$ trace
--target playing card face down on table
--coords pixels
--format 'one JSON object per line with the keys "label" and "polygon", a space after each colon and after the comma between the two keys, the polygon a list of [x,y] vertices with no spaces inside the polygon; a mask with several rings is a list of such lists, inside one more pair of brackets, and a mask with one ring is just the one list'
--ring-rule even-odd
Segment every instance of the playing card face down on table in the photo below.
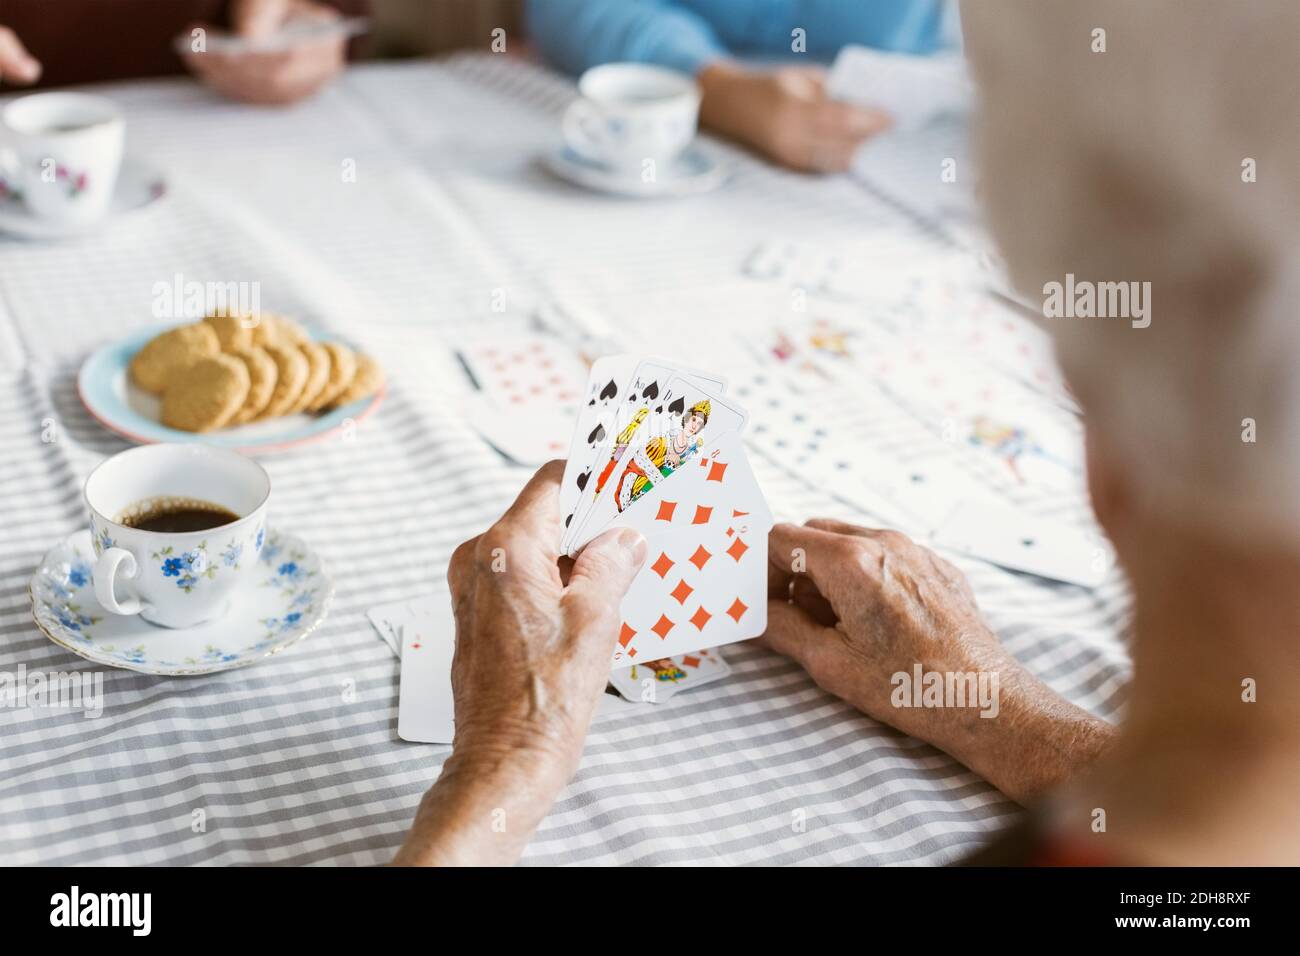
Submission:
{"label": "playing card face down on table", "polygon": [[986,499],[975,503],[964,503],[951,512],[935,533],[932,544],[986,560],[1002,567],[1088,588],[1096,587],[1104,581],[1114,560],[1109,547],[1103,540],[1059,521],[1045,520],[998,502]]}
{"label": "playing card face down on table", "polygon": [[694,689],[719,680],[728,675],[731,669],[718,649],[707,649],[685,654],[642,662],[613,671],[610,676],[610,683],[623,698],[633,703],[662,703],[684,690]]}
{"label": "playing card face down on table", "polygon": [[611,666],[617,668],[756,637],[766,629],[767,571],[767,540],[773,519],[750,467],[739,432],[730,432],[679,468],[670,480],[661,481],[608,524],[609,528],[632,527],[646,536],[648,557],[620,605],[620,630]]}

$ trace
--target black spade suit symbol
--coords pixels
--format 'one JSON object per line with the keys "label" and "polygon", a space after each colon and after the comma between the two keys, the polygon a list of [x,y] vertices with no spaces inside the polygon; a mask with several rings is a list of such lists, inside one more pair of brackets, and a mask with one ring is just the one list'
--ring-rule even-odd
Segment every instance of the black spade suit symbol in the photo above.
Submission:
{"label": "black spade suit symbol", "polygon": [[681,396],[669,404],[668,409],[671,414],[681,414],[684,410],[684,396]]}
{"label": "black spade suit symbol", "polygon": [[659,388],[656,380],[645,388],[642,393],[642,397],[645,399],[653,400],[657,398],[659,394]]}
{"label": "black spade suit symbol", "polygon": [[570,524],[573,517],[573,513],[571,513],[565,518],[564,525],[567,528]]}
{"label": "black spade suit symbol", "polygon": [[603,400],[607,400],[615,398],[618,390],[615,381],[611,379],[601,391],[599,397]]}
{"label": "black spade suit symbol", "polygon": [[589,444],[594,444],[603,440],[606,436],[606,432],[602,424],[598,424],[596,428],[590,433],[587,440]]}
{"label": "black spade suit symbol", "polygon": [[584,491],[590,476],[590,469],[580,474],[576,479],[576,483],[580,491]]}

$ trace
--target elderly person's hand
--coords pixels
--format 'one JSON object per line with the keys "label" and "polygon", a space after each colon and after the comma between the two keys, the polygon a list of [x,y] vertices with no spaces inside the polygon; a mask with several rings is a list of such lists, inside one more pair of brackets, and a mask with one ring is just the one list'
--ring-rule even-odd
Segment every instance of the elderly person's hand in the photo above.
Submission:
{"label": "elderly person's hand", "polygon": [[[345,61],[346,37],[336,35],[297,42],[285,49],[231,53],[216,51],[190,52],[185,55],[186,64],[198,77],[218,92],[234,100],[261,105],[284,105],[299,101],[317,92],[342,70]],[[305,21],[337,19],[339,15],[333,8],[310,0],[233,0],[230,10],[230,21],[234,34],[253,40],[265,39],[287,24]]]}
{"label": "elderly person's hand", "polygon": [[746,145],[781,164],[800,171],[831,172],[847,170],[860,143],[887,128],[892,121],[884,112],[863,109],[831,99],[826,89],[825,71],[815,67],[790,67],[768,70],[750,68],[725,61],[707,66],[697,77],[702,91],[701,120],[706,127]]}
{"label": "elderly person's hand", "polygon": [[640,534],[630,529],[607,532],[587,545],[574,562],[558,557],[560,527],[558,492],[564,463],[556,461],[540,469],[504,516],[484,534],[462,544],[452,556],[448,574],[456,617],[456,649],[452,672],[456,727],[453,751],[423,803],[396,863],[513,863],[577,765],[586,735],[607,680],[618,629],[618,604],[645,559],[646,543]]}
{"label": "elderly person's hand", "polygon": [[[1114,734],[1111,726],[1059,697],[1016,662],[982,620],[970,585],[956,567],[898,532],[875,530],[827,519],[815,519],[803,527],[783,523],[773,528],[769,545],[769,626],[760,642],[800,663],[819,686],[874,718],[947,751],[1014,799],[1023,801],[1074,775],[1104,750]],[[995,709],[968,700],[965,707],[919,706],[920,687],[908,706],[896,706],[893,697],[899,673],[912,683],[917,663],[927,673],[985,676],[985,686],[996,688]]]}

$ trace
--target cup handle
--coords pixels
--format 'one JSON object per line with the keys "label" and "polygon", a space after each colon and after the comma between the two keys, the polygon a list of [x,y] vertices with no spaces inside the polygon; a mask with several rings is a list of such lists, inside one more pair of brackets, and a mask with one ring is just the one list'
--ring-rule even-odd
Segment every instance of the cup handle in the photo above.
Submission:
{"label": "cup handle", "polygon": [[111,613],[121,615],[137,615],[146,607],[137,596],[133,595],[123,602],[118,601],[113,590],[120,566],[125,579],[135,578],[139,572],[138,564],[133,554],[125,549],[114,547],[104,551],[96,562],[92,573],[95,596],[102,607]]}
{"label": "cup handle", "polygon": [[607,147],[606,139],[592,131],[599,128],[602,118],[598,110],[589,102],[581,98],[571,103],[564,114],[562,122],[562,130],[565,140],[578,152],[587,158],[599,161],[603,160]]}

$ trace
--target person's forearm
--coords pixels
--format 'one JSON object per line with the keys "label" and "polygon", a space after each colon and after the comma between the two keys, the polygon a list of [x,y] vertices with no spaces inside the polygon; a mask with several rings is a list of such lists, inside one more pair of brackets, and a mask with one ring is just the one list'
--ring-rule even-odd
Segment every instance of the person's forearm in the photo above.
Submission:
{"label": "person's forearm", "polygon": [[558,760],[533,755],[474,756],[462,759],[455,752],[448,759],[439,778],[421,801],[414,823],[394,861],[394,865],[503,866],[514,864],[570,775]]}
{"label": "person's forearm", "polygon": [[934,719],[928,728],[917,735],[950,754],[1019,803],[1028,803],[1080,774],[1112,746],[1118,729],[1061,697],[1011,659],[998,668],[997,715],[982,717],[978,708],[931,710],[925,715]]}
{"label": "person's forearm", "polygon": [[744,102],[743,79],[746,73],[743,67],[724,57],[708,62],[698,73],[697,78],[701,93],[700,110],[700,125],[721,136],[752,147],[758,147],[755,118],[756,111],[751,104]]}

